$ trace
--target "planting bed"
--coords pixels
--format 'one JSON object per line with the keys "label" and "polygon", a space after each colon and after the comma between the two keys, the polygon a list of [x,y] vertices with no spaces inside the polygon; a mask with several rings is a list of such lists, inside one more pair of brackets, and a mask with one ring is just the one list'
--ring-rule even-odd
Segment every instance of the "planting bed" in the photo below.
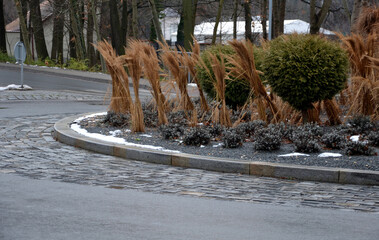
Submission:
{"label": "planting bed", "polygon": [[[77,121],[78,125],[90,133],[99,133],[106,136],[112,136],[124,139],[125,142],[143,145],[161,146],[165,151],[178,151],[191,154],[217,157],[242,161],[256,161],[305,165],[379,171],[379,149],[372,136],[378,135],[378,123],[372,123],[359,119],[337,127],[308,125],[299,127],[293,126],[264,126],[257,122],[255,131],[249,136],[242,134],[241,129],[226,128],[221,131],[219,126],[207,126],[206,122],[195,127],[199,130],[190,139],[189,132],[194,133],[194,129],[186,125],[186,121],[179,112],[169,115],[170,126],[161,128],[155,126],[156,116],[152,111],[149,113],[145,111],[145,120],[146,128],[144,133],[132,133],[129,126],[130,118],[126,115],[107,114],[90,117]],[[279,135],[280,145],[278,150],[255,150],[262,148],[257,146],[259,141],[264,141],[263,149],[267,144],[269,149],[275,148],[278,144],[272,135]],[[223,136],[235,134],[228,141],[233,143],[237,137],[237,143],[229,145],[236,148],[224,148]],[[354,145],[359,135],[360,146]],[[307,155],[294,155],[296,147],[298,153]],[[238,136],[242,136],[243,142],[239,143]],[[330,144],[336,147],[342,149],[331,149]],[[195,142],[200,134],[200,140],[206,140]],[[339,157],[329,155],[333,154],[340,154]],[[188,145],[192,142],[198,145]],[[299,153],[305,149],[306,153]],[[333,143],[341,143],[339,146]],[[321,157],[326,153],[327,157]],[[264,132],[269,133],[267,137]],[[210,141],[206,144],[208,137]],[[217,131],[222,134],[217,135]],[[366,150],[368,145],[370,150]],[[217,136],[208,136],[213,134]],[[291,156],[282,156],[287,154]],[[368,156],[362,154],[371,154]]]}

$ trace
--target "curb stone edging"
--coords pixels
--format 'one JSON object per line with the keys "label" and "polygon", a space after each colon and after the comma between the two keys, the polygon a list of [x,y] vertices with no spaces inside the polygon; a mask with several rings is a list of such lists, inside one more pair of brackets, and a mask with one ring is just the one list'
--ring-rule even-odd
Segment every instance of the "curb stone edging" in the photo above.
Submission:
{"label": "curb stone edging", "polygon": [[347,184],[379,185],[379,171],[375,171],[322,167],[309,166],[263,162],[242,162],[242,161],[182,153],[170,153],[141,148],[126,146],[121,144],[113,143],[87,137],[76,132],[70,128],[70,124],[76,119],[83,116],[83,114],[72,117],[67,117],[55,123],[54,128],[53,136],[56,140],[69,145],[100,153],[134,160],[175,166],[179,167],[200,169],[221,172],[246,174],[259,176],[280,178],[313,181]]}

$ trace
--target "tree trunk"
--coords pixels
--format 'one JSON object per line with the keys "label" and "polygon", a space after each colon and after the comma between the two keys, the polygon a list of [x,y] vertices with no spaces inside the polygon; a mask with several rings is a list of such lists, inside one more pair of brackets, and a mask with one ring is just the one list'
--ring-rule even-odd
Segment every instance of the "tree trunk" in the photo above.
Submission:
{"label": "tree trunk", "polygon": [[29,39],[28,37],[28,33],[26,24],[22,9],[23,7],[21,4],[20,0],[14,0],[18,12],[20,23],[21,33],[23,37],[24,40],[25,38],[25,41],[23,41],[26,49],[27,54],[26,58],[26,62],[29,63],[32,61],[32,56]]}
{"label": "tree trunk", "polygon": [[33,33],[36,46],[37,55],[39,59],[44,60],[44,59],[49,57],[46,45],[44,32],[41,13],[40,7],[39,0],[30,0],[30,14],[33,27]]}
{"label": "tree trunk", "polygon": [[62,64],[63,62],[63,49],[64,27],[64,22],[65,18],[64,9],[64,2],[60,1],[55,1],[53,7],[53,15],[54,19],[53,30],[53,37],[52,42],[51,59],[54,60],[58,60],[58,62]]}
{"label": "tree trunk", "polygon": [[180,19],[177,32],[177,38],[176,45],[178,46],[182,46],[183,48],[184,44],[184,20],[183,11],[180,15]]}
{"label": "tree trunk", "polygon": [[252,38],[252,28],[251,30],[252,24],[251,10],[250,5],[250,0],[244,0],[243,6],[244,4],[245,18],[245,39],[250,41],[254,40]]}
{"label": "tree trunk", "polygon": [[111,38],[112,46],[116,51],[118,55],[120,55],[124,54],[123,46],[121,44],[121,30],[119,18],[117,3],[117,0],[109,0],[110,15],[111,25]]}
{"label": "tree trunk", "polygon": [[88,1],[87,4],[87,57],[89,61],[89,66],[91,67],[95,65],[96,63],[96,59],[95,50],[92,44],[94,43],[93,35],[94,33],[94,19],[92,9],[92,8],[96,7],[93,5],[96,4],[96,0],[94,3],[92,1]]}
{"label": "tree trunk", "polygon": [[137,4],[137,0],[132,0],[132,27],[133,37],[137,39],[138,37],[138,13]]}
{"label": "tree trunk", "polygon": [[[21,2],[22,10],[22,14],[24,17],[24,21],[23,21],[25,24],[27,30],[29,31],[27,18],[28,6],[28,0],[19,0],[20,4]],[[21,26],[21,20],[20,23],[20,41],[24,42],[23,33],[22,35]],[[27,34],[29,41],[30,39],[30,34],[28,31],[28,36]]]}
{"label": "tree trunk", "polygon": [[72,32],[74,36],[75,47],[76,51],[76,55],[78,59],[83,60],[86,58],[86,50],[82,29],[83,29],[82,25],[82,21],[78,18],[82,15],[79,11],[79,7],[78,0],[70,0],[70,10],[71,24]]}
{"label": "tree trunk", "polygon": [[[212,45],[214,45],[216,41],[217,34],[217,30],[221,16],[224,3],[224,0],[220,0],[218,9],[216,19],[215,25],[213,31],[212,41]],[[221,33],[220,35],[220,39],[222,39]]]}
{"label": "tree trunk", "polygon": [[237,14],[238,10],[239,0],[234,0],[233,18],[233,39],[237,39]]}
{"label": "tree trunk", "polygon": [[263,30],[262,35],[263,39],[266,40],[268,39],[267,28],[267,13],[268,1],[266,0],[262,0],[261,7],[261,16],[262,32]]}
{"label": "tree trunk", "polygon": [[[110,26],[110,15],[109,4],[107,0],[101,0],[101,4],[100,11],[101,9],[100,22],[99,24],[100,26],[99,30],[100,29],[99,33],[101,36],[100,40],[101,39],[103,39],[110,40],[107,38],[111,35]],[[95,26],[96,28],[96,23]]]}
{"label": "tree trunk", "polygon": [[272,38],[273,39],[283,34],[284,30],[284,24],[285,12],[286,0],[273,0],[273,16],[272,35],[273,33]]}
{"label": "tree trunk", "polygon": [[149,6],[150,6],[153,18],[153,22],[155,29],[155,31],[159,41],[163,43],[165,40],[164,41],[163,36],[159,20],[158,15],[157,8],[156,10],[155,0],[148,0],[149,2]]}
{"label": "tree trunk", "polygon": [[6,33],[4,19],[3,2],[3,0],[0,0],[0,53],[7,53],[6,42]]}
{"label": "tree trunk", "polygon": [[194,11],[196,11],[196,10],[193,4],[192,0],[183,0],[183,27],[184,43],[184,47],[186,50],[190,50],[192,42],[192,38],[194,26]]}
{"label": "tree trunk", "polygon": [[[97,19],[96,11],[97,7],[97,0],[91,0],[92,2],[92,14],[94,26],[98,42],[102,40],[101,38],[100,29]],[[101,54],[99,54],[100,59],[101,63],[102,71],[104,72],[106,71],[106,67],[105,62]]]}
{"label": "tree trunk", "polygon": [[121,25],[121,38],[122,46],[126,46],[127,39],[127,35],[128,17],[128,2],[127,0],[123,0],[122,4],[122,8]]}
{"label": "tree trunk", "polygon": [[311,0],[310,3],[310,34],[318,34],[322,24],[324,21],[326,17],[330,7],[332,0],[324,0],[320,11],[318,13],[316,10],[316,0]]}

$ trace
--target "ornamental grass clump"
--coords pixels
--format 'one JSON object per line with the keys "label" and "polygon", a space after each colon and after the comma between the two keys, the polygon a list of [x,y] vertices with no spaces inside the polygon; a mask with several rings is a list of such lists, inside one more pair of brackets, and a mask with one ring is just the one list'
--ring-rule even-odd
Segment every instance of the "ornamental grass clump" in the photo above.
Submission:
{"label": "ornamental grass clump", "polygon": [[318,113],[312,104],[322,100],[331,100],[336,94],[342,90],[347,79],[348,63],[347,53],[336,43],[314,35],[305,35],[293,34],[279,37],[271,42],[269,50],[265,58],[263,66],[265,77],[273,92],[275,93],[294,108],[302,112],[303,122],[318,122]]}
{"label": "ornamental grass clump", "polygon": [[231,65],[230,64],[227,56],[232,56],[236,53],[231,46],[227,45],[215,45],[208,48],[201,53],[199,61],[196,67],[197,71],[197,78],[204,91],[206,92],[208,97],[212,99],[216,99],[217,93],[215,87],[216,78],[212,68],[212,58],[209,56],[213,55],[217,57],[221,62],[222,57],[226,68],[226,75],[230,76],[225,81],[226,88],[225,95],[225,100],[227,105],[235,110],[239,106],[243,106],[248,99],[250,92],[250,87],[247,81],[241,78],[242,77],[236,78],[229,75]]}
{"label": "ornamental grass clump", "polygon": [[159,125],[168,123],[167,117],[165,112],[166,110],[166,98],[162,92],[159,80],[159,73],[160,69],[159,62],[155,49],[151,45],[145,44],[141,53],[141,58],[143,65],[143,71],[145,76],[148,80],[152,88],[152,94],[156,104],[158,115],[158,123]]}
{"label": "ornamental grass clump", "polygon": [[143,50],[144,44],[143,42],[135,40],[128,41],[128,48],[125,48],[125,55],[120,57],[123,62],[127,67],[132,79],[134,92],[135,96],[135,101],[132,107],[132,125],[131,130],[134,132],[145,132],[144,117],[142,107],[139,96],[139,83],[142,71],[141,61],[139,52]]}
{"label": "ornamental grass clump", "polygon": [[109,43],[105,41],[101,41],[96,45],[94,45],[98,50],[103,57],[106,63],[107,67],[112,79],[112,89],[111,102],[109,107],[111,111],[118,113],[126,113],[131,111],[132,107],[132,99],[130,93],[128,76],[121,61],[118,61],[118,57],[115,51]]}
{"label": "ornamental grass clump", "polygon": [[267,108],[271,113],[273,122],[276,123],[280,122],[281,117],[277,107],[271,99],[267,93],[266,89],[261,80],[258,72],[255,65],[254,50],[253,44],[249,41],[242,42],[240,41],[235,40],[228,42],[233,48],[236,54],[228,59],[232,66],[231,71],[231,75],[235,77],[239,77],[248,81],[251,91],[254,97],[254,102],[257,108],[259,119],[268,122],[266,110]]}

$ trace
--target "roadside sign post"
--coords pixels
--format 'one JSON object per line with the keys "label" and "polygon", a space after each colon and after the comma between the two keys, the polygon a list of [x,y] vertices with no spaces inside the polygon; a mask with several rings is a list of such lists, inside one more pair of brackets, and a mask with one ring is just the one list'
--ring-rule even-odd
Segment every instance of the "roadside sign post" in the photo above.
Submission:
{"label": "roadside sign post", "polygon": [[25,61],[26,57],[26,50],[24,45],[22,41],[18,41],[14,47],[14,52],[15,58],[18,63],[21,63],[21,88],[23,88],[23,83],[24,79],[23,74],[23,62]]}

